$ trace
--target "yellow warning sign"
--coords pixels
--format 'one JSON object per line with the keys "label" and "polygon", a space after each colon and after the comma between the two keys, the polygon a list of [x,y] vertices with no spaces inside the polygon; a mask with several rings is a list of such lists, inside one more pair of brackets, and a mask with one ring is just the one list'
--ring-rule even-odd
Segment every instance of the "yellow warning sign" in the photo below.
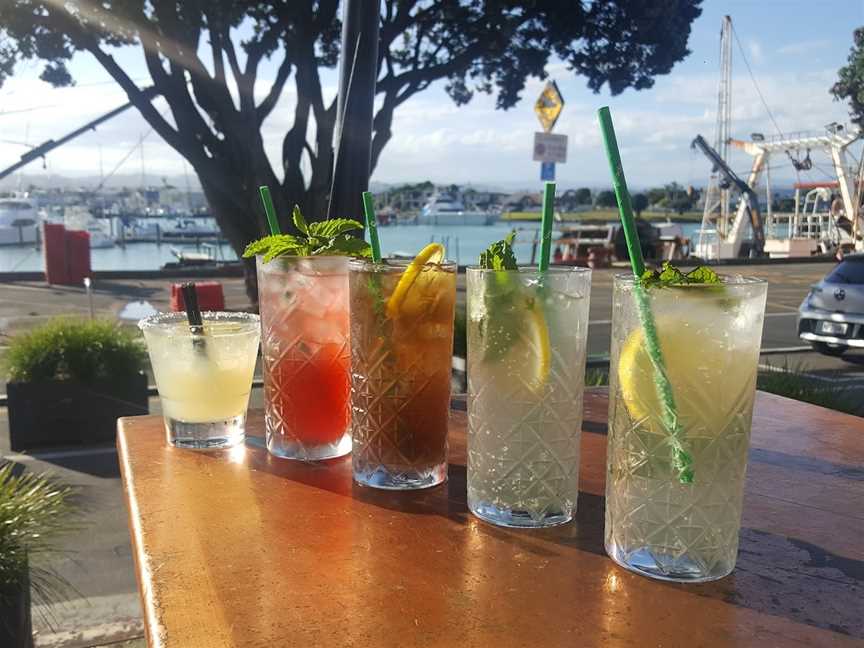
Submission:
{"label": "yellow warning sign", "polygon": [[549,81],[536,101],[534,108],[542,127],[546,133],[551,132],[563,108],[565,102],[555,82]]}

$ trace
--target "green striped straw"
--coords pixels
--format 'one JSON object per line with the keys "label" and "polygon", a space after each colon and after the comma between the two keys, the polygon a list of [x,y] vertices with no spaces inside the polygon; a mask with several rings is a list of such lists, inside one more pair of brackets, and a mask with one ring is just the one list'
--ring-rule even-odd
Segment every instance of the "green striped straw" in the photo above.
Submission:
{"label": "green striped straw", "polygon": [[259,187],[259,192],[265,211],[270,230],[272,235],[277,235],[281,234],[275,209],[270,192],[269,187],[265,185]]}
{"label": "green striped straw", "polygon": [[555,190],[556,186],[554,182],[545,182],[544,186],[542,206],[541,235],[539,265],[539,272],[546,272],[549,268],[553,220],[554,212]]}
{"label": "green striped straw", "polygon": [[640,323],[645,335],[645,347],[654,370],[654,383],[658,399],[661,404],[661,420],[669,434],[673,457],[673,464],[677,471],[681,483],[692,483],[694,479],[691,456],[684,447],[683,430],[680,425],[673,390],[667,375],[653,315],[648,297],[640,282],[645,268],[628,190],[609,108],[604,106],[598,110],[598,115],[606,153],[613,179],[613,186],[632,267],[635,276],[634,291]]}
{"label": "green striped straw", "polygon": [[362,193],[362,199],[364,211],[366,229],[369,233],[370,244],[372,252],[372,259],[374,263],[381,263],[381,257],[380,244],[377,231],[377,223],[374,208],[373,195],[367,191]]}

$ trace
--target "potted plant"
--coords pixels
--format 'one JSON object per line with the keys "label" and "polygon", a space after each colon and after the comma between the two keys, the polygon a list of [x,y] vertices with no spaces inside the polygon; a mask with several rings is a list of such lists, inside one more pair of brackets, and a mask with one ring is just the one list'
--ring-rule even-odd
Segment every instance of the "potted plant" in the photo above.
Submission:
{"label": "potted plant", "polygon": [[11,448],[15,451],[37,447],[114,442],[117,417],[148,413],[147,380],[142,370],[146,365],[146,352],[136,333],[120,328],[109,321],[57,319],[12,339],[7,354],[8,375],[7,396]]}
{"label": "potted plant", "polygon": [[62,578],[50,569],[29,566],[43,555],[54,550],[53,540],[58,534],[70,529],[69,519],[73,509],[70,501],[71,489],[54,484],[47,476],[29,473],[16,477],[13,463],[6,463],[0,467],[0,646],[7,648],[32,648],[31,588],[38,603],[48,606],[65,596],[68,586]]}

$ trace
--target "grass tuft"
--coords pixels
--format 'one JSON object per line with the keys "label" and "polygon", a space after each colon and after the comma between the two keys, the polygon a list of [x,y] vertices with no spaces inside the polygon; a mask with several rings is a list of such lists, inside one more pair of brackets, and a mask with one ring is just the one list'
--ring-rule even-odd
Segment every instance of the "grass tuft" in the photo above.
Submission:
{"label": "grass tuft", "polygon": [[862,415],[862,406],[859,389],[830,383],[830,376],[825,379],[812,377],[800,363],[786,363],[769,370],[760,371],[757,381],[757,388],[764,391],[850,414]]}
{"label": "grass tuft", "polygon": [[147,354],[138,337],[131,331],[117,327],[114,323],[104,320],[93,321],[59,318],[26,333],[16,335],[11,341],[5,361],[9,380],[15,382],[33,382],[57,380],[71,380],[85,382],[100,380],[117,380],[141,371],[146,365]]}
{"label": "grass tuft", "polygon": [[8,462],[0,466],[0,603],[13,594],[19,585],[25,582],[29,568],[32,591],[36,602],[48,605],[63,598],[70,587],[56,572],[37,566],[43,556],[57,551],[55,542],[56,537],[75,528],[72,518],[75,509],[71,501],[73,490],[67,486],[57,485],[48,475],[31,473],[15,475],[15,463]]}

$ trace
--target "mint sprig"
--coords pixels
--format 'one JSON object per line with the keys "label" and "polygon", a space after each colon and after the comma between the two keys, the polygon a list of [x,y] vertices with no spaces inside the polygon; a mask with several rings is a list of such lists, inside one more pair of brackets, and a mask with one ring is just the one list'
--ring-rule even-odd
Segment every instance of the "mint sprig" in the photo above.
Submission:
{"label": "mint sprig", "polygon": [[518,269],[516,258],[512,246],[516,234],[515,229],[502,240],[492,244],[485,251],[480,254],[479,261],[479,268],[493,270],[514,270]]}
{"label": "mint sprig", "polygon": [[640,278],[641,285],[646,289],[654,287],[667,287],[694,284],[721,284],[722,282],[718,274],[708,266],[699,266],[686,274],[669,262],[664,260],[661,270],[652,269],[645,271]]}
{"label": "mint sprig", "polygon": [[497,271],[485,277],[483,296],[485,316],[477,323],[479,335],[483,343],[483,360],[489,362],[499,362],[518,339],[523,324],[521,318],[517,316],[525,306],[528,296],[523,293],[521,282],[505,271],[519,270],[512,246],[517,232],[513,231],[505,238],[490,245],[479,257],[479,265],[481,269]]}
{"label": "mint sprig", "polygon": [[293,222],[300,235],[281,234],[266,236],[249,244],[243,254],[244,259],[262,254],[266,263],[280,256],[342,256],[365,257],[371,256],[371,248],[367,242],[348,233],[353,230],[362,229],[361,223],[351,219],[332,219],[318,222],[308,223],[296,204],[292,213]]}

